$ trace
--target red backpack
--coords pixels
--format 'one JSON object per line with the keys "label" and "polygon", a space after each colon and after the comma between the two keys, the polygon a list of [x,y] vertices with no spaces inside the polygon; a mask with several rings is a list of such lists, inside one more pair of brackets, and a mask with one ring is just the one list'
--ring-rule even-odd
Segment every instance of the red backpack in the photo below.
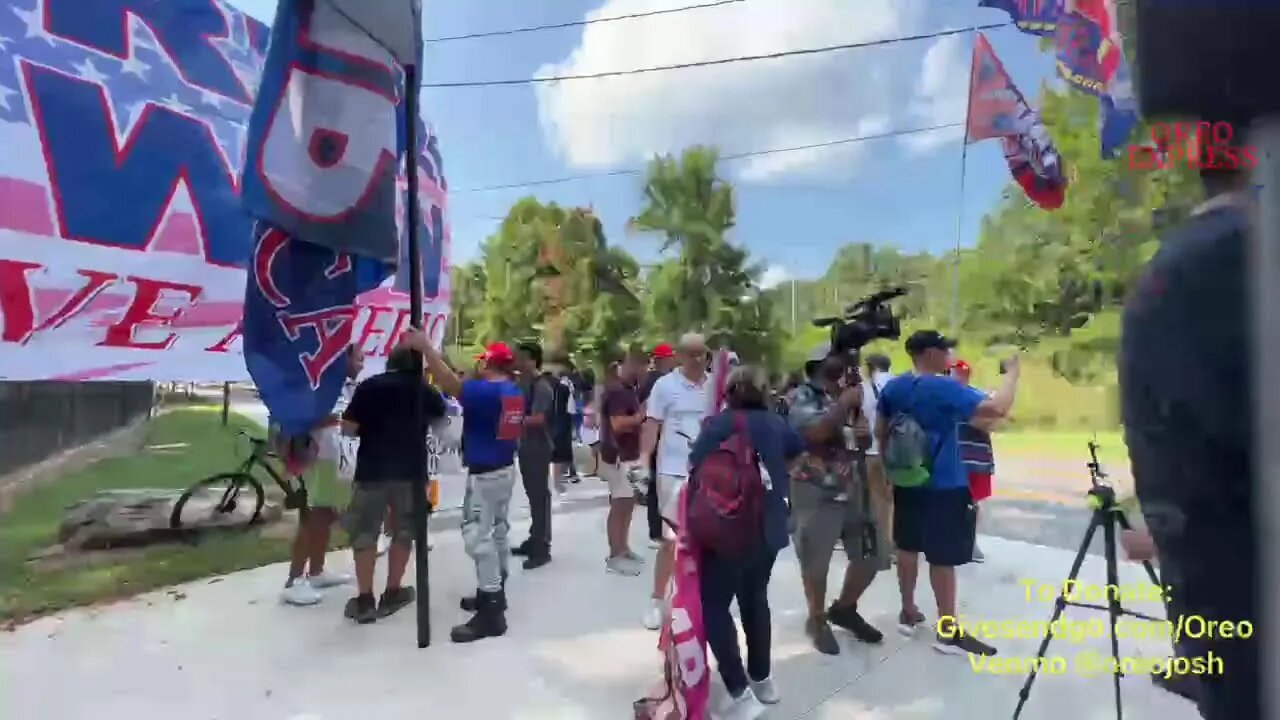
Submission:
{"label": "red backpack", "polygon": [[693,469],[687,487],[687,520],[690,536],[696,545],[723,557],[740,558],[752,551],[762,539],[765,495],[758,457],[750,440],[745,413],[738,412],[734,417],[734,428],[730,436]]}

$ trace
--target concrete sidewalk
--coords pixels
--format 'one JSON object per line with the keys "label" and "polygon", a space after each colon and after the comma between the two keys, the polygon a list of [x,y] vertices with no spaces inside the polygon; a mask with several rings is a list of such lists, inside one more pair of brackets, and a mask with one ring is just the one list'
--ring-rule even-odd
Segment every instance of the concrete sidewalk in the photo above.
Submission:
{"label": "concrete sidewalk", "polygon": [[[603,512],[598,505],[563,503],[555,519],[555,560],[549,567],[526,574],[516,564],[510,586],[509,635],[468,646],[450,645],[448,628],[466,618],[456,604],[476,583],[456,530],[437,530],[431,555],[434,644],[417,650],[412,609],[370,626],[355,626],[340,616],[349,589],[336,589],[319,607],[284,607],[277,600],[286,568],[277,565],[190,584],[106,607],[75,611],[38,621],[0,638],[0,667],[7,687],[0,695],[0,717],[18,720],[331,720],[428,717],[485,720],[606,720],[631,718],[631,705],[659,676],[656,636],[639,625],[649,592],[649,573],[634,579],[604,573]],[[887,633],[883,645],[861,646],[842,633],[843,654],[833,658],[816,655],[803,635],[803,601],[793,552],[789,549],[780,557],[771,588],[774,614],[774,675],[785,699],[766,716],[775,720],[993,719],[1011,716],[1024,673],[1015,669],[1009,675],[975,674],[967,658],[941,655],[931,649],[926,633],[908,640],[893,630],[899,602],[893,576],[882,575],[862,603],[862,613]],[[962,570],[962,614],[968,620],[1048,620],[1052,604],[1027,600],[1020,580],[1060,584],[1070,565],[1071,553],[984,536],[988,562]],[[1023,717],[1031,720],[1112,718],[1110,677],[1086,677],[1078,669],[1039,679]],[[1154,689],[1141,675],[1123,680],[1126,717],[1189,720],[1198,716],[1189,704]],[[1074,643],[1061,638],[1049,650],[1068,659],[1109,650],[1103,639]],[[1122,654],[1158,658],[1168,652],[1168,642],[1121,640]],[[1035,655],[1036,639],[994,640],[1004,659]],[[1103,580],[1102,560],[1090,558],[1084,577],[1092,583]],[[512,536],[518,542],[527,532],[527,514],[521,507]],[[1067,609],[1071,620],[1106,619],[1088,610]],[[927,612],[933,606],[926,579],[922,577],[920,604]],[[637,513],[635,548],[643,548],[643,516]],[[1133,602],[1130,608],[1162,616],[1161,607]],[[333,554],[334,568],[350,567],[348,553]],[[1141,575],[1126,564],[1122,580],[1136,583]],[[843,566],[836,562],[831,576],[834,589]]]}

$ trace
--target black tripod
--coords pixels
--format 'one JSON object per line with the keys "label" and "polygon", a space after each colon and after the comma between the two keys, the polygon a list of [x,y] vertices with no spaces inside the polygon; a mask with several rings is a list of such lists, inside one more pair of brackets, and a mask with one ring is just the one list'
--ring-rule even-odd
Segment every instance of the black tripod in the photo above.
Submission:
{"label": "black tripod", "polygon": [[[1116,635],[1117,620],[1123,615],[1159,622],[1156,618],[1124,609],[1120,603],[1116,540],[1116,525],[1125,530],[1131,530],[1132,526],[1121,507],[1117,505],[1114,488],[1104,483],[1107,475],[1100,466],[1097,456],[1098,445],[1091,440],[1088,444],[1090,455],[1089,470],[1092,486],[1087,495],[1087,503],[1093,511],[1091,520],[1050,618],[1049,628],[1058,620],[1068,605],[1106,611],[1109,616],[1111,654],[1116,671],[1113,675],[1114,700],[1117,720],[1122,718],[1118,639]],[[1074,586],[1095,533],[1101,527],[1103,531],[1108,602],[1106,606],[1071,601],[1067,599],[1067,587]],[[1028,699],[1042,661],[1053,637],[1052,632],[1046,632],[1039,647],[1035,662],[1021,690],[1013,718],[1018,719]],[[1151,564],[1143,560],[1143,566],[1152,584],[1159,587],[1160,583]]]}

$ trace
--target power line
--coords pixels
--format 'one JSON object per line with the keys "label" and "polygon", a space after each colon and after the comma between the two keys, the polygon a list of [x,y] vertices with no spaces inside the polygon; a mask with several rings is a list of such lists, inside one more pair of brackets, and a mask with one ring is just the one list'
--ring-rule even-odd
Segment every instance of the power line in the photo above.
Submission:
{"label": "power line", "polygon": [[[802,151],[874,140],[885,139],[941,130],[963,127],[964,123],[959,122],[923,127],[889,131],[882,133],[849,137],[828,141],[803,145],[723,155],[719,159],[726,162],[776,154]],[[644,168],[627,169],[553,178],[548,178],[522,182],[484,186],[450,191],[452,195],[525,188],[594,179],[637,175],[643,172]]]}
{"label": "power line", "polygon": [[900,37],[864,42],[843,44],[755,55],[751,55],[624,70],[572,75],[464,82],[424,83],[421,88],[463,88],[505,86],[549,83],[623,76],[721,65],[744,62],[776,59],[857,49],[950,36],[982,30],[998,29],[1010,26],[1011,22],[1000,23],[945,30],[932,33]]}
{"label": "power line", "polygon": [[720,0],[713,2],[688,6],[578,21],[517,28],[504,30],[473,33],[424,39],[423,43],[436,43],[513,35],[548,30],[559,29],[663,15],[716,7],[739,3],[744,0]]}

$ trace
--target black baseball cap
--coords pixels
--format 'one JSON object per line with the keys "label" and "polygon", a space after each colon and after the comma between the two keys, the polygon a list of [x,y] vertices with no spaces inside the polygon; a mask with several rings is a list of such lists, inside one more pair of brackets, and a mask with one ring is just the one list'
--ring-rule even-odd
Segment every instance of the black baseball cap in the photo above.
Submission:
{"label": "black baseball cap", "polygon": [[957,342],[944,336],[935,330],[920,330],[909,336],[905,343],[905,349],[909,356],[915,357],[930,349],[949,350],[957,346]]}

